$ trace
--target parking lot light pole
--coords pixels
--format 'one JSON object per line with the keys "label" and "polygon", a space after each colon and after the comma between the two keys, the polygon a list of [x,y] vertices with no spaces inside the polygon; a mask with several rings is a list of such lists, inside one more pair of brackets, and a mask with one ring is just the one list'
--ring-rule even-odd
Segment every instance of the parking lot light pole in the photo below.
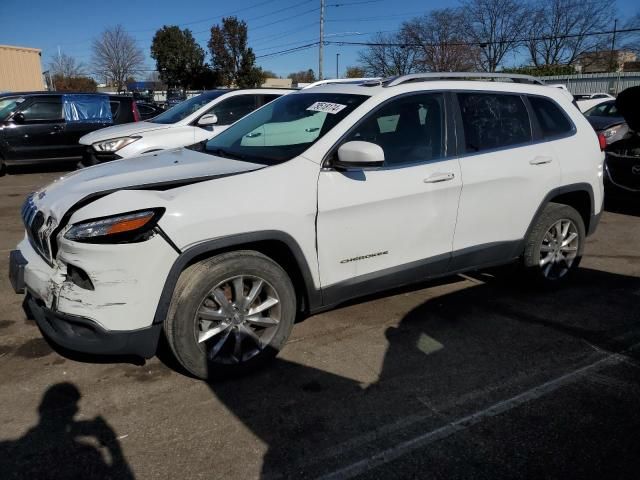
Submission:
{"label": "parking lot light pole", "polygon": [[318,79],[321,80],[323,79],[323,67],[324,45],[324,22],[325,4],[325,0],[320,0],[320,27],[319,50],[319,58]]}
{"label": "parking lot light pole", "polygon": [[336,53],[336,78],[338,79],[340,78],[339,71],[339,59],[340,53]]}

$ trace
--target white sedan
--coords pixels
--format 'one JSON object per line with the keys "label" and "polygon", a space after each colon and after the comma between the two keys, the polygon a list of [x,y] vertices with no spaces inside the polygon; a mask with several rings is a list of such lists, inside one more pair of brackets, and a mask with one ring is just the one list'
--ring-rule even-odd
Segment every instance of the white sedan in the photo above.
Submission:
{"label": "white sedan", "polygon": [[293,91],[284,89],[257,89],[227,90],[221,89],[208,91],[184,101],[155,117],[146,121],[118,125],[94,131],[80,138],[79,143],[87,146],[82,163],[86,166],[117,159],[134,157],[146,153],[187,146],[210,139],[220,133],[237,120],[275,99]]}

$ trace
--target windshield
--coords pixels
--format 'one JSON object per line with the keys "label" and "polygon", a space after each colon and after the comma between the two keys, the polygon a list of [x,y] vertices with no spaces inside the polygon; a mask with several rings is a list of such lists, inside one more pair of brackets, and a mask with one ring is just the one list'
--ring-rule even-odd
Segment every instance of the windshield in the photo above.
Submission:
{"label": "windshield", "polygon": [[329,131],[369,97],[362,95],[327,93],[297,93],[284,96],[238,121],[222,133],[207,142],[205,151],[210,154],[271,165],[283,162],[298,156]]}
{"label": "windshield", "polygon": [[12,97],[10,98],[0,98],[0,121],[6,119],[10,114],[14,112],[17,106],[26,99],[22,97]]}
{"label": "windshield", "polygon": [[585,116],[615,117],[621,116],[617,109],[614,101],[609,101],[598,105],[588,110],[585,114]]}
{"label": "windshield", "polygon": [[211,101],[227,92],[225,91],[215,91],[211,92],[207,92],[184,101],[178,104],[159,115],[153,118],[150,122],[164,124],[172,124],[182,120],[202,107]]}

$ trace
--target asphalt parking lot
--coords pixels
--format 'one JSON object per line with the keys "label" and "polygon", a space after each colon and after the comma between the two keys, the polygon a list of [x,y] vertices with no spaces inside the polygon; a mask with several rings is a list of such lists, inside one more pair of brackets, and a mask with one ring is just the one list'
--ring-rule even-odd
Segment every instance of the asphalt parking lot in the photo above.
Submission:
{"label": "asphalt parking lot", "polygon": [[269,368],[247,377],[208,385],[179,373],[166,352],[142,365],[118,359],[66,358],[52,350],[21,310],[22,297],[13,293],[6,275],[8,254],[23,234],[18,210],[26,194],[61,174],[56,172],[23,172],[0,179],[0,478],[201,478],[205,479],[298,478],[639,478],[640,465],[640,198],[609,201],[598,232],[589,239],[582,265],[572,284],[556,291],[533,291],[505,274],[480,273],[465,277],[457,277],[365,300],[300,322],[278,360]]}

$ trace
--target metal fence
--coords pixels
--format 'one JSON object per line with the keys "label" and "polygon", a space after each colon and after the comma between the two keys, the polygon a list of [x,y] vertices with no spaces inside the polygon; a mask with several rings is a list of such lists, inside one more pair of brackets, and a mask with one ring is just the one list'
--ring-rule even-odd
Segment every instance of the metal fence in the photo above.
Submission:
{"label": "metal fence", "polygon": [[563,75],[541,77],[544,82],[550,84],[565,84],[572,94],[608,93],[615,95],[629,87],[640,85],[640,72],[620,72],[616,73],[609,73],[587,74]]}

